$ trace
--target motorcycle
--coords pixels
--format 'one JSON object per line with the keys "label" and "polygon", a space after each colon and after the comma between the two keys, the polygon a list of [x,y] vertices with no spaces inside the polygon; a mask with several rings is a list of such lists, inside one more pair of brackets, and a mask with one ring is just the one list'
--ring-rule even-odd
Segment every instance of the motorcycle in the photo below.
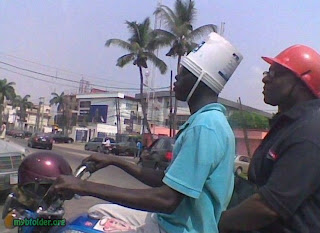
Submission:
{"label": "motorcycle", "polygon": [[[25,198],[21,197],[21,193],[17,188],[16,191],[9,194],[5,202],[2,217],[4,219],[5,227],[11,229],[18,226],[18,233],[90,233],[113,232],[109,229],[114,229],[114,225],[117,225],[117,229],[128,230],[126,224],[116,220],[106,218],[108,217],[100,218],[101,216],[90,216],[86,213],[82,214],[69,222],[67,222],[63,217],[65,212],[63,206],[64,200],[55,194],[50,197],[45,195],[41,201],[37,202],[37,206],[32,200],[25,200]],[[74,176],[84,179],[88,179],[92,174],[91,172],[94,165],[91,161],[80,166],[75,172]],[[74,198],[79,199],[79,196],[75,195]]]}

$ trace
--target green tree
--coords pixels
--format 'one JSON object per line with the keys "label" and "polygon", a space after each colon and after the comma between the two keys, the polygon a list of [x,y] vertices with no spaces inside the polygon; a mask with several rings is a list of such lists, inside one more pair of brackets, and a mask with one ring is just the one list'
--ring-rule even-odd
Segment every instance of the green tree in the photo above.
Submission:
{"label": "green tree", "polygon": [[[193,30],[193,26],[195,19],[196,14],[195,1],[189,0],[185,1],[179,0],[175,0],[174,11],[167,6],[161,5],[156,9],[154,13],[160,16],[163,20],[167,29],[168,30],[158,29],[154,30],[155,35],[159,45],[165,46],[169,46],[171,48],[166,55],[169,56],[178,57],[177,68],[177,73],[179,73],[179,70],[181,58],[183,56],[194,49],[197,45],[196,40],[211,32],[217,32],[217,26],[212,24],[203,25]],[[173,123],[173,128],[176,129],[177,100],[175,102],[174,106]]]}
{"label": "green tree", "polygon": [[23,98],[19,95],[18,95],[13,99],[12,104],[14,108],[17,108],[18,106],[19,110],[17,115],[19,116],[20,127],[22,130],[23,126],[23,122],[25,122],[26,118],[26,110],[28,109],[32,109],[33,105],[33,103],[28,100],[30,97],[30,95],[25,95]]}
{"label": "green tree", "polygon": [[235,112],[228,118],[228,120],[232,128],[238,128],[257,129],[268,129],[269,127],[269,121],[267,117],[262,116],[255,113],[244,112],[242,113],[239,111]]}
{"label": "green tree", "polygon": [[6,79],[2,79],[4,80],[0,80],[0,124],[2,124],[3,113],[4,107],[4,103],[5,99],[12,100],[15,98],[16,94],[15,95],[15,90],[13,86],[15,83],[14,82],[10,82],[8,83]]}
{"label": "green tree", "polygon": [[147,118],[146,103],[143,97],[143,89],[144,77],[142,68],[148,68],[147,62],[148,60],[152,63],[160,70],[161,74],[165,73],[167,69],[167,65],[153,53],[160,45],[153,35],[152,30],[150,26],[150,19],[146,18],[142,23],[132,22],[126,21],[126,24],[132,36],[126,41],[119,39],[111,39],[107,40],[105,44],[107,47],[111,45],[115,45],[120,47],[128,51],[128,53],[118,58],[116,65],[120,67],[123,67],[131,62],[133,62],[132,64],[138,67],[140,76],[140,102],[142,107],[143,117],[143,124],[147,129],[150,134],[151,132],[150,127]]}
{"label": "green tree", "polygon": [[60,95],[56,93],[52,93],[50,94],[54,97],[50,100],[50,106],[55,105],[57,105],[57,118],[56,123],[63,128],[63,132],[66,124],[65,109],[65,105],[66,105],[64,92],[63,91]]}

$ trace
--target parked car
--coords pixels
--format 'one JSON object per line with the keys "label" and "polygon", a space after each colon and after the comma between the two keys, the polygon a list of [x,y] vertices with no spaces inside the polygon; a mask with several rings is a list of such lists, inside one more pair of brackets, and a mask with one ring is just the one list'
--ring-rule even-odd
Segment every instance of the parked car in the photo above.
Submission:
{"label": "parked car", "polygon": [[116,155],[130,156],[134,156],[137,152],[137,148],[136,143],[135,141],[127,141],[125,142],[119,142],[114,144],[111,152]]}
{"label": "parked car", "polygon": [[34,133],[28,140],[28,147],[35,148],[40,148],[52,150],[53,144],[53,139],[49,136],[45,134],[41,133]]}
{"label": "parked car", "polygon": [[33,133],[29,131],[24,131],[25,137],[31,137]]}
{"label": "parked car", "polygon": [[73,143],[74,141],[74,139],[68,136],[63,135],[59,134],[50,134],[49,136],[52,138],[54,143]]}
{"label": "parked car", "polygon": [[25,134],[24,131],[20,130],[12,130],[10,133],[11,136],[15,138],[19,137],[20,138],[25,138]]}
{"label": "parked car", "polygon": [[18,176],[17,175],[19,166],[23,158],[29,154],[30,152],[29,150],[21,146],[9,141],[4,140],[0,140],[0,191],[1,193],[8,190],[14,185],[16,185],[18,180]]}
{"label": "parked car", "polygon": [[151,145],[151,146],[143,150],[141,156],[140,160],[138,164],[144,167],[152,167],[150,168],[165,170],[170,163],[172,159],[173,155],[173,153],[172,153],[175,140],[174,138],[168,137],[163,137],[154,141]]}
{"label": "parked car", "polygon": [[112,142],[114,143],[115,142],[114,139],[106,137],[97,137],[90,140],[90,141],[85,144],[84,149],[87,150],[101,152],[103,153],[104,151],[104,145],[108,139]]}
{"label": "parked car", "polygon": [[248,156],[242,155],[237,155],[235,159],[234,164],[235,173],[239,175],[242,173],[247,173],[248,171],[249,165],[251,160]]}
{"label": "parked car", "polygon": [[14,130],[12,129],[8,130],[6,130],[6,135],[11,136],[12,136],[12,134]]}

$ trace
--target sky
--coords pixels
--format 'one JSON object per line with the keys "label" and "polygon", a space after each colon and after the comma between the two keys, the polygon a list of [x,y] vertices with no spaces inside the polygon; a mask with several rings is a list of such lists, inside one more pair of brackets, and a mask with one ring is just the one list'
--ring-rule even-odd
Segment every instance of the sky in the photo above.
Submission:
{"label": "sky", "polygon": [[[120,91],[132,96],[139,91],[139,75],[138,68],[130,64],[123,68],[115,66],[117,58],[125,54],[126,50],[116,47],[104,47],[107,39],[116,38],[127,40],[130,36],[124,21],[133,21],[142,22],[146,17],[150,17],[153,28],[155,23],[155,17],[153,13],[159,2],[173,9],[174,1],[166,0],[81,0],[77,1],[73,0],[38,1],[32,0],[0,0],[0,80],[5,78],[10,82],[15,82],[16,93],[22,96],[31,95],[30,101],[37,103],[42,96],[48,104],[52,91],[60,94],[63,90],[67,94],[75,93],[79,88],[79,83],[81,79],[89,82],[93,87],[110,91]],[[267,1],[247,0],[240,1],[230,0],[219,1],[211,0],[195,0],[197,15],[194,28],[207,24],[214,24],[219,27],[224,22],[224,37],[232,43],[245,57],[219,96],[235,102],[240,97],[243,104],[269,112],[274,112],[277,108],[267,105],[263,101],[262,88],[262,73],[270,67],[262,60],[260,56],[275,56],[284,49],[295,44],[303,44],[320,51],[319,37],[320,33],[320,1],[308,0],[271,0]],[[149,73],[148,84],[152,89],[163,90],[169,89],[156,89],[170,86],[170,68],[175,75],[177,59],[165,57],[168,47],[158,51],[158,56],[167,63],[169,71],[164,75],[160,75],[151,65],[145,73]],[[157,26],[165,29],[163,21],[157,19]]]}

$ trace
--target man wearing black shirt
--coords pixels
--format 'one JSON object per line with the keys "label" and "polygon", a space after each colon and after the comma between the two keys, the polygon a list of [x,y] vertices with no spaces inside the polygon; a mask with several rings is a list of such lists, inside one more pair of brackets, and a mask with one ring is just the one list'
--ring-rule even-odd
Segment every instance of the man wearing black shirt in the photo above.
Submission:
{"label": "man wearing black shirt", "polygon": [[295,45],[286,49],[274,58],[262,57],[270,66],[269,71],[264,73],[263,81],[264,85],[263,91],[265,103],[278,107],[279,111],[271,122],[271,129],[255,152],[250,165],[248,176],[249,180],[257,186],[257,192],[235,207],[223,212],[219,225],[220,233],[243,232],[290,233],[320,233],[320,227],[320,105],[320,55],[309,47],[301,45]]}

